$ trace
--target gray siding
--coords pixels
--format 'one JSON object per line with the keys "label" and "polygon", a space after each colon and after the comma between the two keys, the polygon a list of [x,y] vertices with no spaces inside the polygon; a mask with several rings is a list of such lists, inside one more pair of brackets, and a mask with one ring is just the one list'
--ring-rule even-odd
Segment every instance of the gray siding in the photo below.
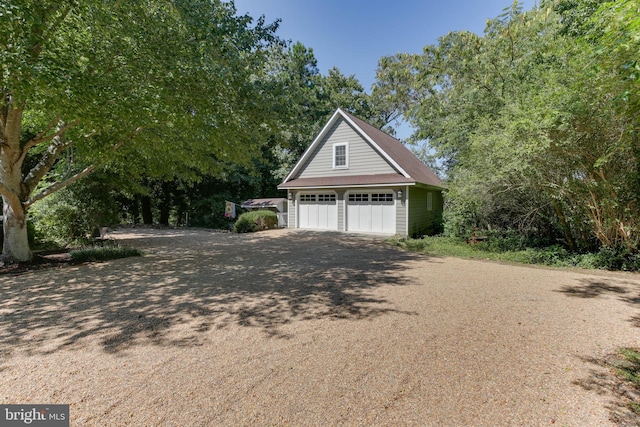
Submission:
{"label": "gray siding", "polygon": [[[396,173],[397,171],[359,134],[343,119],[339,119],[327,133],[296,177],[303,178],[311,178],[341,176],[368,175],[375,174]],[[333,147],[334,143],[348,143],[348,169],[333,169]]]}
{"label": "gray siding", "polygon": [[[411,187],[409,191],[409,236],[418,235],[432,235],[440,232],[442,223],[443,201],[442,192],[437,190],[429,190],[421,188]],[[432,192],[432,210],[427,210],[427,193]]]}
{"label": "gray siding", "polygon": [[292,200],[289,200],[288,213],[288,225],[287,223],[288,228],[296,228],[296,221],[297,203],[296,199],[297,195],[297,192],[293,190],[289,190],[292,194]]}

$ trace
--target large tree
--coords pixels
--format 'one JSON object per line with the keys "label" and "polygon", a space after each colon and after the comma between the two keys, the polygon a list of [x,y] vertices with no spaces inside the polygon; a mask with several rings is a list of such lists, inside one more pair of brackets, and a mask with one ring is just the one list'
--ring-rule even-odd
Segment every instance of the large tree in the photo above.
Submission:
{"label": "large tree", "polygon": [[215,0],[144,0],[133,2],[118,0],[73,0],[64,2],[48,0],[5,0],[0,5],[0,191],[2,196],[4,228],[3,259],[25,261],[31,257],[27,239],[26,221],[29,208],[39,200],[81,178],[102,165],[142,175],[161,178],[180,176],[193,179],[198,173],[215,171],[219,164],[250,162],[251,153],[261,148],[254,141],[256,131],[266,119],[265,89],[261,82],[265,50],[273,40],[275,25],[265,25],[261,19],[254,25],[250,16],[236,16],[233,4]]}
{"label": "large tree", "polygon": [[524,12],[516,2],[498,18],[490,20],[483,35],[466,32],[455,32],[442,37],[437,45],[427,46],[421,55],[399,55],[381,60],[380,88],[389,87],[388,96],[404,108],[405,114],[417,129],[414,139],[428,140],[444,163],[450,182],[451,211],[459,215],[454,219],[465,225],[517,230],[532,235],[559,235],[572,250],[596,246],[621,247],[634,252],[639,244],[638,196],[640,192],[637,105],[638,6],[635,1],[602,2],[565,0],[560,2],[543,2],[540,7]]}

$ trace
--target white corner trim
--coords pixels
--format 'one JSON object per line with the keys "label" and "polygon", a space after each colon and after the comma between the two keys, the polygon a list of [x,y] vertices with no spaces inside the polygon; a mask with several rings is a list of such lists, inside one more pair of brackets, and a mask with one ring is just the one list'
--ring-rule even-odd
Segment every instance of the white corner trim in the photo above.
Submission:
{"label": "white corner trim", "polygon": [[289,181],[299,170],[302,166],[307,160],[322,140],[329,130],[337,120],[338,116],[344,116],[339,108],[338,108],[326,124],[307,149],[291,171],[287,176],[283,182]]}
{"label": "white corner trim", "polygon": [[407,237],[411,237],[408,232],[409,230],[409,225],[410,221],[409,214],[410,214],[409,203],[410,198],[409,197],[409,186],[406,186],[404,190],[405,192],[404,196],[406,201],[405,204],[405,219],[406,217],[405,226],[405,234]]}
{"label": "white corner trim", "polygon": [[381,155],[401,173],[405,178],[412,178],[409,174],[382,149],[379,145],[374,142],[372,138],[347,116],[342,109],[338,108],[326,124],[307,149],[288,175],[286,177],[282,183],[286,183],[296,175],[320,143],[329,130],[335,123],[340,116],[362,135],[377,151]]}
{"label": "white corner trim", "polygon": [[344,119],[352,126],[359,131],[374,148],[388,161],[395,167],[407,178],[411,178],[411,176],[377,144],[373,140],[369,135],[365,132],[354,122],[345,114],[343,113],[341,109],[338,109]]}

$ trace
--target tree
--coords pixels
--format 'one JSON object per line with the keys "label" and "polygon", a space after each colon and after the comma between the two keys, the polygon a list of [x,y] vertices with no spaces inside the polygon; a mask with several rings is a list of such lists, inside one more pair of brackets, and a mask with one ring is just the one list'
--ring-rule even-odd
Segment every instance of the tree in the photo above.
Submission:
{"label": "tree", "polygon": [[[215,0],[149,0],[136,2],[75,0],[66,2],[46,0],[8,0],[0,3],[0,74],[2,93],[0,104],[0,192],[3,199],[4,240],[3,259],[25,261],[31,256],[26,233],[27,212],[33,204],[105,165],[133,175],[165,178],[178,176],[195,181],[201,172],[212,172],[229,163],[248,163],[259,146],[252,141],[256,131],[268,118],[263,102],[267,97],[261,78],[264,59],[277,25],[266,25],[261,18],[254,26],[249,16],[235,16],[234,4]],[[65,168],[56,167],[63,153],[69,153]]]}
{"label": "tree", "polygon": [[354,75],[345,76],[335,67],[331,68],[327,75],[321,75],[312,49],[299,42],[289,44],[274,45],[267,67],[268,71],[270,92],[273,98],[273,111],[276,122],[262,134],[268,137],[263,140],[270,150],[263,150],[263,159],[274,162],[272,172],[278,179],[282,180],[319,132],[330,116],[339,107],[366,119],[373,117],[370,98]]}
{"label": "tree", "polygon": [[[381,61],[380,86],[393,88],[388,93],[417,129],[413,140],[428,140],[446,166],[457,217],[467,220],[467,229],[474,226],[516,230],[521,234],[558,236],[572,249],[591,249],[595,246],[620,247],[636,252],[639,243],[638,194],[637,92],[636,61],[638,49],[637,30],[637,2],[627,1],[599,4],[595,1],[579,3],[568,0],[556,4],[552,3],[524,12],[516,2],[499,17],[489,21],[483,36],[467,32],[455,32],[442,37],[437,45],[425,47],[422,55],[401,55]],[[584,28],[578,25],[576,17],[593,16]]]}

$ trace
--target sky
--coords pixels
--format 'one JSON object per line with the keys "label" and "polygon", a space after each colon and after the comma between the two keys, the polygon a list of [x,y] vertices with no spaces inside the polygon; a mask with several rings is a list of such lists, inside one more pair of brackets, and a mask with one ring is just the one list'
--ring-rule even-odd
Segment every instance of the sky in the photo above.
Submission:
{"label": "sky", "polygon": [[[248,14],[256,19],[264,14],[267,24],[281,18],[280,26],[276,34],[282,39],[300,42],[308,48],[312,48],[321,73],[326,75],[330,68],[336,67],[346,76],[355,75],[365,90],[370,94],[378,62],[381,57],[401,53],[420,53],[425,45],[436,44],[439,38],[451,31],[468,30],[482,35],[487,20],[499,16],[504,9],[511,6],[513,0],[310,0],[234,0],[238,14]],[[412,131],[403,125],[397,136],[404,140]],[[532,9],[536,0],[519,1],[525,10]]]}

